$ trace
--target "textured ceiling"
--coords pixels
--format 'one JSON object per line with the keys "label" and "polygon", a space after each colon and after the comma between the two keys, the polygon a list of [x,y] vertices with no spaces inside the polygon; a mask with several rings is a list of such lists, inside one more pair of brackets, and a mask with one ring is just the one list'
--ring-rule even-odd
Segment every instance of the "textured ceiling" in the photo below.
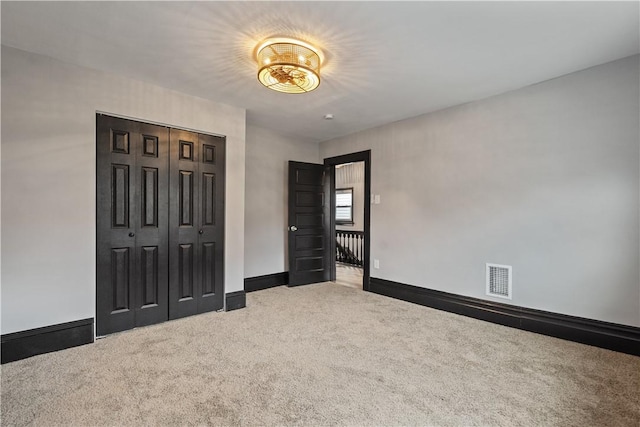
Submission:
{"label": "textured ceiling", "polygon": [[[639,52],[639,2],[198,2],[2,2],[2,44],[73,63],[122,75],[246,109],[249,124],[264,126],[305,141],[319,141],[490,96],[634,54]],[[273,92],[258,84],[253,49],[261,40],[274,36],[291,36],[316,44],[327,53],[320,87],[310,94],[290,95]],[[334,121],[322,120],[325,113],[334,113]]]}

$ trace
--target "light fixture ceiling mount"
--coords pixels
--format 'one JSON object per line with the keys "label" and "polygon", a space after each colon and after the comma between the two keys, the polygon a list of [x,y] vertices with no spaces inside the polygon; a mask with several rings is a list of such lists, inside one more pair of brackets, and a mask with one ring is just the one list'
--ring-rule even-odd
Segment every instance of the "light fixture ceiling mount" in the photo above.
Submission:
{"label": "light fixture ceiling mount", "polygon": [[305,93],[316,89],[320,83],[320,68],[324,58],[322,52],[314,46],[299,40],[287,38],[273,38],[265,41],[256,48],[256,58],[258,62],[258,80],[269,89],[285,93]]}

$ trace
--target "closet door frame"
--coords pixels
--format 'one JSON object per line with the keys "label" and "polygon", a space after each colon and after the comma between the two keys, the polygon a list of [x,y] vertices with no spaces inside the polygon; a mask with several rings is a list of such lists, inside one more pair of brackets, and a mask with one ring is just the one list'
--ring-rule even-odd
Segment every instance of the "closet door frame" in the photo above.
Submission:
{"label": "closet door frame", "polygon": [[[224,245],[226,161],[226,137],[137,120],[108,113],[96,112],[96,335],[100,336],[193,314],[224,309]],[[195,135],[192,155],[196,165],[193,176],[193,228],[196,233],[194,255],[199,268],[193,268],[195,290],[194,301],[189,309],[177,314],[172,312],[172,296],[177,285],[176,274],[171,268],[176,257],[174,243],[178,241],[178,228],[174,226],[173,216],[176,212],[173,171],[180,170],[180,163],[176,158],[170,136],[170,132]],[[112,227],[113,178],[112,155],[113,133],[110,127],[115,123],[127,123],[133,127],[128,137],[136,133],[138,140],[128,139],[129,163],[127,173],[129,184],[127,199],[128,224],[119,228],[116,243],[105,236]],[[128,271],[127,308],[119,310],[106,310],[107,301],[113,298],[111,260],[114,243],[117,248],[127,248]],[[157,274],[158,283],[157,295],[162,304],[147,301],[149,292],[143,288],[144,277],[149,278],[147,266],[154,264],[165,274]],[[146,239],[150,233],[152,217],[157,221],[163,248],[155,252]],[[166,196],[150,210],[143,200],[151,187],[160,193]],[[202,187],[215,182],[214,191],[216,198],[212,205],[202,201],[203,194]],[[158,137],[156,146],[147,136],[158,128],[166,129],[166,138]],[[202,280],[207,277],[214,279],[215,292],[203,291]],[[166,178],[161,178],[157,158],[166,158],[164,174]],[[211,223],[211,214],[205,211],[206,206],[214,206],[214,224]],[[203,259],[213,257],[215,261],[214,268]],[[163,310],[162,318],[147,313]],[[214,151],[203,151],[206,144],[215,146]],[[109,138],[109,143],[101,143],[101,138]],[[115,322],[107,317],[115,312]],[[154,169],[158,169],[157,182],[154,177]],[[203,173],[208,175],[209,181],[204,182]],[[197,165],[201,159],[205,164],[202,168]],[[208,224],[200,220],[209,217]],[[126,164],[116,158],[115,163]],[[214,181],[209,179],[213,173]]]}

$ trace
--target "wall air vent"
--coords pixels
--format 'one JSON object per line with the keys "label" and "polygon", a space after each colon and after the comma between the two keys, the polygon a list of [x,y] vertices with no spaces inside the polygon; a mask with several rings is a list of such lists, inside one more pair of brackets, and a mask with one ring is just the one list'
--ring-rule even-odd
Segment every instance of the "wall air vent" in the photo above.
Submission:
{"label": "wall air vent", "polygon": [[512,299],[512,266],[494,264],[486,263],[486,294],[490,296],[508,299]]}

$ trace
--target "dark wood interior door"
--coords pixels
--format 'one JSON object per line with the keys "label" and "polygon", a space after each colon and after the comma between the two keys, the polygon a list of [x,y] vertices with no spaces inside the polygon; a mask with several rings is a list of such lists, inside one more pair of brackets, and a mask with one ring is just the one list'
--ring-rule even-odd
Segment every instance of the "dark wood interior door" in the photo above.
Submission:
{"label": "dark wood interior door", "polygon": [[224,227],[224,166],[225,138],[174,129],[171,129],[170,136],[171,157],[170,188],[170,241],[169,318],[174,319],[198,313],[222,309],[224,302],[223,295]]}
{"label": "dark wood interior door", "polygon": [[325,195],[330,185],[330,174],[325,173],[325,165],[289,161],[289,190],[288,205],[289,229],[288,233],[289,265],[289,286],[294,286],[320,282],[330,280],[331,264],[329,238],[330,225],[329,204]]}
{"label": "dark wood interior door", "polygon": [[103,335],[167,320],[168,316],[168,163],[169,133],[168,128],[97,114],[97,262],[96,293],[97,335]]}

